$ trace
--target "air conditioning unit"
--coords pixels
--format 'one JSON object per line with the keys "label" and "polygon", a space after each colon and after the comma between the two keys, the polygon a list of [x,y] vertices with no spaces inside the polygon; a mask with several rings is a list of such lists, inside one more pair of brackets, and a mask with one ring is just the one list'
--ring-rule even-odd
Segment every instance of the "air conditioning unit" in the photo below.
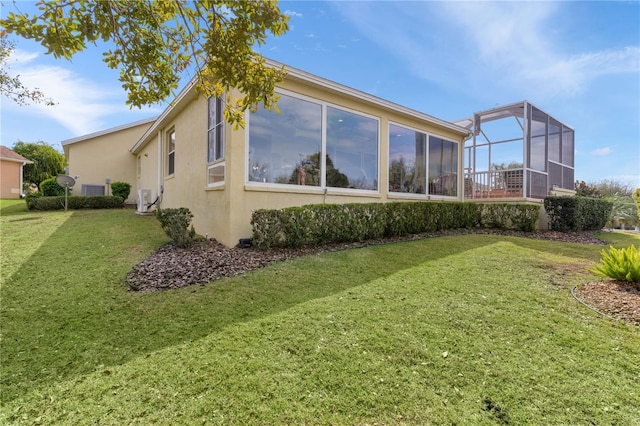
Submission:
{"label": "air conditioning unit", "polygon": [[137,214],[148,213],[148,207],[151,203],[151,190],[147,189],[138,189],[137,206]]}

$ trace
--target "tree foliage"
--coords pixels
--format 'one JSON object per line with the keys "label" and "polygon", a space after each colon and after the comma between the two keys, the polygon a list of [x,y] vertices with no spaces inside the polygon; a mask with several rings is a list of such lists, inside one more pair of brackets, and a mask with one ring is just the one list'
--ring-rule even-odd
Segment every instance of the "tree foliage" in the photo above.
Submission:
{"label": "tree foliage", "polygon": [[634,191],[632,186],[624,182],[613,179],[605,179],[600,181],[587,183],[583,181],[575,181],[575,187],[577,195],[594,198],[603,198],[609,200],[612,204],[612,209],[609,221],[609,226],[616,227],[622,224],[634,226],[639,223],[638,209],[638,205],[633,198]]}
{"label": "tree foliage", "polygon": [[71,59],[75,54],[86,49],[89,44],[112,42],[103,54],[107,67],[119,70],[122,86],[128,94],[127,105],[139,107],[163,101],[176,92],[182,72],[195,72],[198,89],[205,96],[220,96],[231,88],[238,88],[243,93],[239,98],[226,100],[225,120],[242,126],[244,111],[256,109],[261,102],[266,109],[273,109],[277,98],[274,92],[275,84],[284,78],[284,69],[269,67],[262,56],[253,50],[253,46],[265,44],[268,32],[276,36],[286,33],[288,17],[281,13],[275,0],[246,1],[228,0],[198,0],[191,2],[176,0],[74,0],[62,1],[46,0],[38,3],[39,13],[35,14],[9,12],[0,22],[7,31],[38,42],[57,58]]}
{"label": "tree foliage", "polygon": [[20,105],[25,105],[32,101],[38,103],[44,103],[48,105],[54,105],[53,100],[46,97],[46,95],[38,89],[28,89],[20,80],[20,75],[10,75],[8,61],[15,48],[15,44],[7,38],[6,31],[0,31],[0,95],[5,96]]}
{"label": "tree foliage", "polygon": [[601,198],[602,195],[597,187],[592,183],[587,183],[584,181],[575,181],[575,187],[576,195],[594,198]]}
{"label": "tree foliage", "polygon": [[53,147],[42,141],[31,143],[19,141],[12,148],[13,151],[32,161],[34,163],[24,165],[23,170],[24,173],[23,178],[25,183],[34,185],[39,187],[42,181],[63,173],[66,165],[65,157]]}

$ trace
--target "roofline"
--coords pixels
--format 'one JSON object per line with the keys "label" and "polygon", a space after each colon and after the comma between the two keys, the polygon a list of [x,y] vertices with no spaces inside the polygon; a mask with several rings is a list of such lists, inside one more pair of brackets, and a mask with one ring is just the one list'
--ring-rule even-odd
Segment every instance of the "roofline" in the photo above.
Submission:
{"label": "roofline", "polygon": [[100,131],[61,141],[61,145],[64,146],[90,139],[126,129],[144,124],[154,122],[158,117],[153,117],[134,122],[106,129]]}
{"label": "roofline", "polygon": [[465,128],[452,123],[404,106],[350,87],[307,72],[278,62],[267,58],[266,63],[273,67],[284,67],[288,75],[340,93],[344,93],[361,100],[389,109],[400,112],[407,115],[436,124],[463,135],[467,135],[471,133]]}
{"label": "roofline", "polygon": [[551,118],[574,131],[575,131],[575,128],[561,120],[558,119],[550,114],[544,109],[538,106],[527,100],[523,100],[523,101],[507,104],[476,112],[471,117],[467,117],[457,120],[452,121],[455,123],[461,122],[467,120],[471,120],[472,124],[475,115],[481,115],[493,112],[495,111],[523,105],[528,104],[537,109],[543,112]]}
{"label": "roofline", "polygon": [[189,100],[195,96],[195,87],[197,80],[197,74],[187,84],[176,97],[155,120],[154,122],[140,138],[129,151],[134,154],[135,154],[137,150],[144,146],[147,139],[157,131],[157,130],[170,115],[176,107],[186,100]]}
{"label": "roofline", "polygon": [[33,161],[27,160],[29,159],[22,160],[13,158],[5,157],[0,157],[0,160],[5,161],[20,163],[23,165],[29,164],[33,164]]}
{"label": "roofline", "polygon": [[[265,58],[265,63],[268,67],[275,68],[284,68],[286,72],[284,83],[288,76],[337,92],[342,93],[363,101],[389,109],[400,112],[418,119],[427,121],[465,136],[470,136],[471,132],[467,129],[452,123],[384,99],[304,71],[267,58]],[[145,145],[149,137],[155,133],[163,125],[165,120],[170,116],[175,108],[183,102],[192,98],[197,81],[197,76],[194,76],[171,103],[156,120],[154,124],[148,129],[130,150],[134,154],[143,146]]]}

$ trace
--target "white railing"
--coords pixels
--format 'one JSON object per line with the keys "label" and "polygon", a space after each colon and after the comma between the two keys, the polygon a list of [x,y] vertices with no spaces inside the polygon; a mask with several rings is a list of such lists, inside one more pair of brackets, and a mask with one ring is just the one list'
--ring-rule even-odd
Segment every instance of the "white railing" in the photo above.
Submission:
{"label": "white railing", "polygon": [[524,169],[508,169],[506,170],[495,170],[482,172],[466,173],[464,183],[465,199],[498,198],[524,198]]}

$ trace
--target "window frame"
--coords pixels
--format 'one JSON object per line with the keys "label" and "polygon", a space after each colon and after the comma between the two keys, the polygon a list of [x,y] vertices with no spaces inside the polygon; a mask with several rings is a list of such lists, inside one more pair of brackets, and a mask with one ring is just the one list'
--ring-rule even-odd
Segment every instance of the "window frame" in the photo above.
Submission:
{"label": "window frame", "polygon": [[[211,96],[207,100],[207,134],[206,138],[207,154],[207,174],[206,172],[207,187],[216,187],[224,184],[226,176],[226,167],[225,160],[226,142],[225,137],[226,133],[224,116],[223,112],[224,96],[216,97]],[[217,174],[213,171],[217,169],[222,169],[222,173]],[[215,180],[215,176],[222,176],[220,180]],[[212,104],[215,109],[212,115]]]}
{"label": "window frame", "polygon": [[[169,177],[175,176],[175,162],[176,140],[176,132],[175,127],[171,127],[166,133],[166,141],[167,155],[166,157],[167,161],[166,176]],[[173,150],[171,148],[173,144]]]}
{"label": "window frame", "polygon": [[[283,183],[250,181],[249,162],[251,146],[250,134],[251,128],[251,119],[252,115],[249,111],[246,116],[245,138],[246,142],[245,147],[245,185],[248,187],[271,189],[275,191],[284,189],[301,191],[306,192],[315,192],[320,191],[325,192],[329,190],[337,193],[341,192],[347,194],[364,194],[369,195],[381,193],[381,186],[380,179],[381,171],[380,167],[381,149],[381,117],[370,114],[364,112],[316,98],[281,88],[276,88],[275,94],[285,96],[319,105],[321,108],[321,121],[320,125],[321,139],[321,144],[320,167],[322,172],[319,186],[309,186]],[[370,190],[366,189],[333,187],[327,186],[326,175],[327,133],[327,108],[332,108],[354,114],[363,117],[375,120],[376,124],[377,137],[376,144],[376,165],[377,175],[375,180],[377,183],[377,189]]]}
{"label": "window frame", "polygon": [[[460,178],[461,166],[464,167],[464,157],[462,164],[460,160],[461,146],[460,142],[437,133],[431,132],[398,122],[389,120],[388,123],[388,155],[387,170],[388,171],[391,165],[391,126],[395,126],[422,134],[426,137],[425,144],[424,163],[425,170],[424,183],[425,193],[407,192],[397,192],[389,190],[389,173],[387,172],[387,192],[394,197],[403,197],[421,199],[430,199],[433,197],[439,197],[451,199],[460,199]],[[457,147],[456,161],[457,165],[456,176],[456,195],[446,195],[431,193],[429,189],[430,159],[430,140],[432,137],[455,144]]]}

